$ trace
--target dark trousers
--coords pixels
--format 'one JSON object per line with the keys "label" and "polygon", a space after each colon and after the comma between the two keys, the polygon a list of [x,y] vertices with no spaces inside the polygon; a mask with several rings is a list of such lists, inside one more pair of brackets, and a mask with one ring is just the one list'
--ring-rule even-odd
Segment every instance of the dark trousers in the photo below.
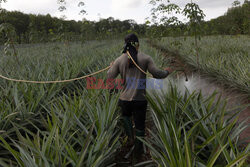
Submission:
{"label": "dark trousers", "polygon": [[135,129],[142,131],[145,131],[145,121],[146,117],[147,101],[127,101],[119,100],[119,105],[121,108],[122,112],[122,116],[126,116],[129,117],[133,116],[135,125]]}

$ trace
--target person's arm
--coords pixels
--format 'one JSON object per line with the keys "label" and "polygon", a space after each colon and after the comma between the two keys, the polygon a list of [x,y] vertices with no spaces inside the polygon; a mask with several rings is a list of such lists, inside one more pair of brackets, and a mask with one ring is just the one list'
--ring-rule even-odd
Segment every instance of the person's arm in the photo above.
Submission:
{"label": "person's arm", "polygon": [[118,76],[119,72],[119,65],[118,60],[115,60],[115,62],[113,62],[109,65],[111,65],[111,68],[108,70],[107,75],[107,79],[114,79]]}
{"label": "person's arm", "polygon": [[168,68],[167,69],[169,70],[161,70],[156,67],[152,58],[150,56],[148,59],[148,71],[152,74],[154,78],[159,79],[166,78],[171,72],[170,70],[172,69]]}
{"label": "person's arm", "polygon": [[109,92],[111,96],[113,93],[117,93],[118,91],[118,89],[115,89],[115,81],[114,81],[115,79],[118,75],[120,73],[119,68],[119,64],[117,60],[115,62],[111,62],[110,65],[112,67],[108,70],[107,75],[107,82],[111,82],[110,86],[111,84],[111,87],[109,88]]}

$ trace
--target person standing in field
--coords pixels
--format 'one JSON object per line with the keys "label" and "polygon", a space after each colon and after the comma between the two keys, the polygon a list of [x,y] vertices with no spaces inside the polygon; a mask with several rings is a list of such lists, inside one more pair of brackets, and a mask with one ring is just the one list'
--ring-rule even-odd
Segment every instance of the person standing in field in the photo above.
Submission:
{"label": "person standing in field", "polygon": [[[139,70],[128,56],[127,52],[129,52],[133,59],[136,63],[143,71],[151,73],[153,77],[159,79],[165,78],[173,71],[169,68],[164,69],[166,70],[161,70],[156,67],[151,57],[140,52],[139,51],[139,42],[138,37],[134,34],[130,34],[125,37],[125,45],[121,56],[111,63],[111,67],[107,73],[107,79],[114,79],[120,74],[123,81],[124,81],[123,85],[124,85],[123,89],[119,98],[119,105],[122,111],[122,119],[124,128],[130,142],[132,141],[135,146],[134,150],[136,154],[140,156],[143,152],[143,146],[142,142],[137,139],[134,140],[134,133],[132,123],[132,115],[135,126],[135,137],[144,137],[145,133],[145,122],[146,116],[147,102],[145,97],[146,91],[146,74]],[[144,85],[143,87],[140,85]]]}

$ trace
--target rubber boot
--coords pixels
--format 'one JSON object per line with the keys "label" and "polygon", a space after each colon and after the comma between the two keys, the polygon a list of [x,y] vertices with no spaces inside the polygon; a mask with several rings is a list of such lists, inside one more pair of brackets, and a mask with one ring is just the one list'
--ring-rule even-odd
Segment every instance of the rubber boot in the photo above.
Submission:
{"label": "rubber boot", "polygon": [[126,135],[128,136],[128,141],[129,145],[132,145],[134,141],[134,136],[132,122],[131,117],[124,116],[122,117],[123,125]]}

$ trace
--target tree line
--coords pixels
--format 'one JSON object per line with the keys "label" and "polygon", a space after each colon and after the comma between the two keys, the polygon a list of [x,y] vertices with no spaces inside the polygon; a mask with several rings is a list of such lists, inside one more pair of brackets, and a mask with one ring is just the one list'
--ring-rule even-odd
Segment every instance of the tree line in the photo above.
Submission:
{"label": "tree line", "polygon": [[[66,40],[69,41],[78,41],[95,40],[111,38],[119,38],[130,32],[134,32],[143,37],[153,37],[176,36],[190,35],[188,31],[189,23],[182,23],[178,25],[162,24],[154,24],[150,25],[146,23],[144,24],[138,24],[133,20],[127,20],[121,21],[110,17],[106,19],[101,19],[98,21],[91,21],[84,19],[81,21],[69,20],[65,20],[50,16],[49,14],[45,15],[24,14],[24,13],[17,11],[10,11],[2,10],[0,20],[0,26],[3,23],[7,24],[12,27],[15,32],[14,41],[20,43],[27,43],[50,42]],[[246,0],[243,5],[236,4],[230,8],[228,10],[224,15],[206,22],[205,21],[201,22],[202,35],[217,35],[221,34],[225,35],[246,34],[250,34],[250,2]],[[0,42],[3,44],[7,37],[2,32],[0,35]]]}
{"label": "tree line", "polygon": [[245,34],[249,34],[250,36],[250,1],[246,0],[245,1],[241,6],[236,3],[237,4],[233,4],[233,7],[228,9],[227,13],[224,15],[205,23],[204,26],[205,29],[203,30],[208,34],[221,34],[228,35]]}
{"label": "tree line", "polygon": [[[200,29],[201,30],[200,35],[234,35],[241,34],[250,35],[250,2],[249,0],[245,0],[243,4],[237,3],[235,3],[239,1],[236,1],[233,3],[231,8],[229,8],[225,14],[214,19],[212,19],[208,21],[202,21],[199,23]],[[190,31],[189,32],[190,26],[190,22],[186,23],[180,23],[177,25],[172,24],[168,24],[168,22],[165,23],[167,24],[156,24],[151,26],[149,30],[152,37],[173,36],[187,36],[192,35]]]}
{"label": "tree line", "polygon": [[[15,29],[16,36],[15,40],[19,43],[45,42],[56,41],[60,40],[77,41],[81,41],[97,39],[115,38],[125,34],[130,31],[136,32],[141,35],[145,34],[145,25],[141,25],[132,20],[127,20],[123,21],[117,20],[111,17],[105,19],[101,19],[97,22],[91,21],[85,19],[81,21],[69,20],[65,20],[59,19],[55,17],[51,17],[49,14],[45,15],[24,14],[24,13],[17,11],[8,11],[4,10],[6,11],[2,11],[0,19],[0,25],[3,23],[8,24]],[[0,40],[4,41],[3,33]]]}

